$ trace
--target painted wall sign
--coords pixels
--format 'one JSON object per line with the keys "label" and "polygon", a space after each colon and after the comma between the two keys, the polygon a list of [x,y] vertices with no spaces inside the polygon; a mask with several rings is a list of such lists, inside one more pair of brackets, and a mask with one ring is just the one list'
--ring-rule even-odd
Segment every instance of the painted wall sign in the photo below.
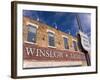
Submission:
{"label": "painted wall sign", "polygon": [[48,48],[39,47],[35,45],[26,43],[24,43],[24,49],[23,47],[24,51],[23,49],[24,53],[24,59],[31,60],[36,60],[40,61],[44,60],[42,61],[46,60],[45,61],[49,60],[60,61],[67,61],[71,60],[76,61],[81,60],[79,61],[84,60],[85,60],[85,57],[83,53],[76,51],[61,50],[54,49]]}

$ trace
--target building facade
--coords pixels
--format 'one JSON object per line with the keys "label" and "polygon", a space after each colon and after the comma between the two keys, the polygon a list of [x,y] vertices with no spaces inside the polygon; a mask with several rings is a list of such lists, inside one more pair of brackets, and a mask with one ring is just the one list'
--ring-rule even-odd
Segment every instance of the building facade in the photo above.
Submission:
{"label": "building facade", "polygon": [[[27,17],[23,17],[23,44],[24,50],[23,48],[24,53],[23,51],[24,56],[24,60],[28,61],[29,60],[34,62],[34,60],[41,61],[60,61],[69,62],[68,65],[68,66],[73,65],[71,64],[83,66],[86,65],[86,61],[85,58],[84,53],[82,53],[79,49],[78,44],[78,40],[77,38],[72,36],[72,35],[65,33],[61,31],[56,28],[54,28],[51,26],[45,24],[39,21],[31,19]],[[67,58],[63,57],[67,55]],[[36,50],[34,49],[35,47],[36,49]],[[75,62],[76,60],[76,64]]]}

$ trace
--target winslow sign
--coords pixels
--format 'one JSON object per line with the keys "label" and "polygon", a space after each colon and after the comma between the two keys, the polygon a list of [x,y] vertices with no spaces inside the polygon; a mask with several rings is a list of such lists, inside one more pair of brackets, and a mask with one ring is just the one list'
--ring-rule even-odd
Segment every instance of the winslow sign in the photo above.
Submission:
{"label": "winslow sign", "polygon": [[24,60],[32,60],[45,61],[46,60],[47,61],[52,60],[57,61],[61,61],[74,60],[72,61],[79,60],[85,60],[85,57],[83,53],[76,51],[62,50],[60,50],[48,48],[39,47],[33,44],[24,43],[24,48],[23,46],[24,51],[23,49],[24,53],[23,56],[24,54]]}

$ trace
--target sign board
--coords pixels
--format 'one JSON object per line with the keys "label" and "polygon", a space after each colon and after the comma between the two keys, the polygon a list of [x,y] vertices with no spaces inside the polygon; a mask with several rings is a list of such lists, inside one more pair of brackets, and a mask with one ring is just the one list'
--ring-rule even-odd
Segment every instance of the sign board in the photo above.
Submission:
{"label": "sign board", "polygon": [[80,31],[79,32],[81,40],[82,47],[87,51],[91,50],[90,49],[90,46],[89,39],[87,35]]}

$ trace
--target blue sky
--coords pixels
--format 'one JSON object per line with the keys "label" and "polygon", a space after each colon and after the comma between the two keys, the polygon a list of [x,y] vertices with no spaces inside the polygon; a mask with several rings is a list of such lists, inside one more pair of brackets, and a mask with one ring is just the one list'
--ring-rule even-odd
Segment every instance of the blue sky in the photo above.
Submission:
{"label": "blue sky", "polygon": [[29,17],[29,18],[37,20],[38,18],[39,20],[39,21],[50,26],[55,28],[55,26],[57,26],[58,30],[62,31],[66,33],[70,33],[72,36],[76,36],[77,31],[78,33],[79,28],[77,22],[76,15],[78,15],[80,19],[81,24],[84,32],[85,33],[90,37],[91,35],[91,14],[89,13],[80,13],[66,12],[57,12],[45,11],[41,11],[27,10],[23,10],[23,16]]}

